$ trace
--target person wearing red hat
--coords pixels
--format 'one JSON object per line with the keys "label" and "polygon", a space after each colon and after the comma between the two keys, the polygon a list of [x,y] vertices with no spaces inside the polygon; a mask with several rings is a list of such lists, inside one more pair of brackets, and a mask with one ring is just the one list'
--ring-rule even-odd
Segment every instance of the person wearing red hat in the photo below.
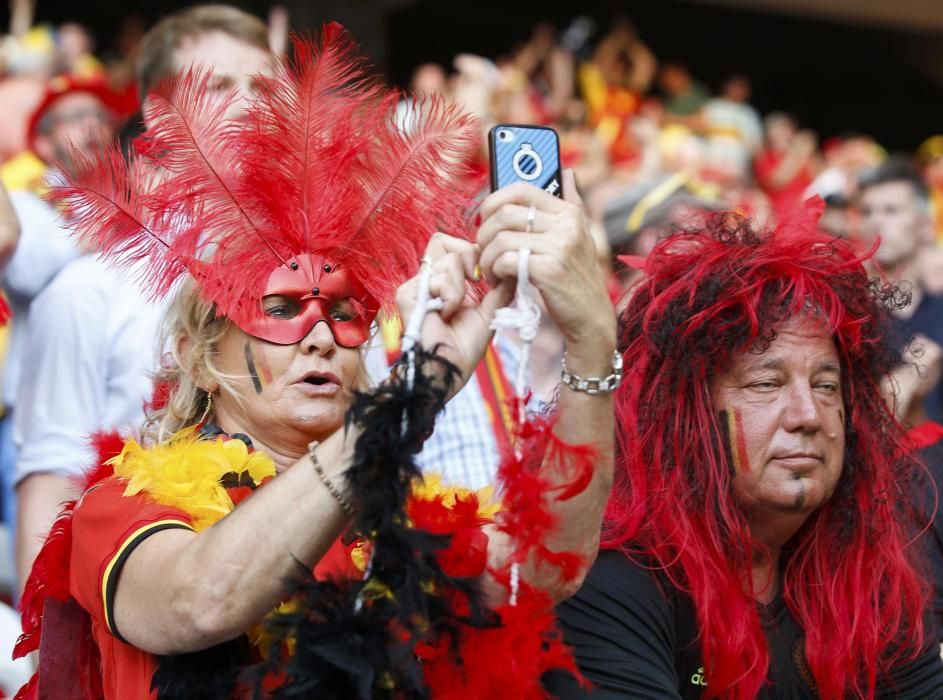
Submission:
{"label": "person wearing red hat", "polygon": [[28,127],[28,140],[32,149],[44,162],[70,172],[73,168],[73,153],[77,151],[90,155],[101,151],[114,136],[119,110],[118,98],[101,80],[58,75],[49,82],[45,96],[31,117]]}

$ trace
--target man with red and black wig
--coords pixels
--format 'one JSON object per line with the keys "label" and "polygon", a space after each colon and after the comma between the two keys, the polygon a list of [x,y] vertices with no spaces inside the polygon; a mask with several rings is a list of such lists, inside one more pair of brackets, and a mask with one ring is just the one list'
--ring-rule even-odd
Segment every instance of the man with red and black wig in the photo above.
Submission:
{"label": "man with red and black wig", "polygon": [[769,233],[755,233],[746,222],[727,215],[711,219],[703,230],[679,234],[660,242],[647,260],[644,275],[622,315],[620,336],[627,376],[616,396],[618,450],[615,487],[609,505],[603,550],[579,594],[560,606],[565,638],[574,647],[581,670],[596,689],[588,692],[567,678],[554,678],[550,688],[562,698],[943,698],[943,670],[933,624],[926,620],[929,587],[913,526],[924,527],[912,491],[927,472],[914,461],[903,430],[882,397],[882,381],[899,356],[881,335],[888,313],[909,300],[898,288],[870,279],[855,249],[816,231],[820,207],[808,205]]}

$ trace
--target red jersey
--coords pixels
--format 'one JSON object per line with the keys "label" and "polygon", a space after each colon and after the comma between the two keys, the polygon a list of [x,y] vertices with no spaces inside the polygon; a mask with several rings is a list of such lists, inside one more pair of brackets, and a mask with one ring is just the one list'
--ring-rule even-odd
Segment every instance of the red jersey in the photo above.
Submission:
{"label": "red jersey", "polygon": [[[154,656],[125,642],[114,621],[114,594],[123,564],[138,545],[151,535],[166,529],[185,529],[193,531],[191,516],[182,510],[158,504],[142,496],[124,497],[126,482],[118,477],[110,477],[90,488],[78,502],[73,517],[73,534],[70,568],[70,593],[91,618],[92,635],[101,655],[102,686],[105,700],[140,700],[156,698],[156,694],[150,690],[155,667]],[[320,578],[349,578],[360,574],[351,560],[349,551],[354,545],[344,546],[338,539],[315,569],[315,575]]]}
{"label": "red jersey", "polygon": [[85,493],[78,503],[73,516],[73,539],[70,566],[70,590],[74,598],[91,617],[93,637],[101,655],[102,686],[105,700],[133,700],[157,697],[150,689],[155,666],[153,656],[124,642],[114,623],[114,593],[123,564],[138,545],[155,532],[173,528],[192,530],[192,518],[182,510],[157,504],[144,497],[124,497],[125,481],[112,477],[94,486]]}

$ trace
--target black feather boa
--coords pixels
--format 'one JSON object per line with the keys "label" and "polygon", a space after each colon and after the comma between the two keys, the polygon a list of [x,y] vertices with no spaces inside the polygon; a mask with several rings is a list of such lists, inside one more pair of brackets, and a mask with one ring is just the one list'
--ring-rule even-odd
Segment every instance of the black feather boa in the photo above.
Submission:
{"label": "black feather boa", "polygon": [[249,648],[245,637],[200,652],[159,658],[153,684],[160,700],[228,700],[250,690],[252,698],[318,698],[323,700],[428,698],[416,645],[434,640],[438,648],[457,648],[462,629],[498,626],[499,620],[482,604],[478,578],[453,578],[443,572],[436,555],[449,545],[449,537],[411,528],[405,507],[414,481],[422,476],[414,461],[458,377],[458,369],[434,353],[418,350],[413,387],[407,386],[405,358],[395,365],[391,378],[376,390],[357,394],[347,415],[347,427],[355,425],[362,431],[355,445],[353,463],[345,475],[348,497],[359,506],[351,528],[370,541],[369,573],[364,579],[345,582],[319,581],[308,575],[298,582],[290,611],[272,613],[266,618],[265,632],[272,644],[265,660],[249,666]]}
{"label": "black feather boa", "polygon": [[198,652],[157,657],[156,669],[152,681],[152,690],[157,691],[157,700],[230,700],[235,697],[235,690],[241,673],[252,660],[248,636],[242,635],[235,639]]}
{"label": "black feather boa", "polygon": [[[458,369],[433,353],[417,351],[414,386],[407,387],[405,359],[398,363],[390,380],[373,392],[357,394],[347,416],[348,425],[357,425],[362,430],[355,446],[353,463],[346,475],[349,496],[359,507],[352,528],[369,537],[372,553],[366,578],[341,584],[308,579],[299,585],[295,611],[267,617],[267,630],[276,640],[275,650],[265,663],[251,670],[259,699],[266,696],[260,688],[264,678],[281,677],[285,681],[269,695],[275,698],[425,698],[428,694],[415,648],[423,639],[457,640],[463,625],[479,627],[498,623],[480,601],[477,579],[455,579],[444,573],[435,556],[449,544],[449,539],[411,528],[405,508],[413,481],[422,476],[414,461],[458,375]],[[461,613],[452,605],[455,600],[462,600]]]}

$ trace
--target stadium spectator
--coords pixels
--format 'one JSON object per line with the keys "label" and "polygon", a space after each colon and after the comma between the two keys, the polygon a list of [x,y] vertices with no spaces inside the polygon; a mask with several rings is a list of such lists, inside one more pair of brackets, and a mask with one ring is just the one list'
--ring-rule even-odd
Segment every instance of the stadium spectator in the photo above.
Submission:
{"label": "stadium spectator", "polygon": [[920,473],[899,424],[882,399],[880,385],[895,355],[881,337],[887,310],[906,301],[898,289],[872,283],[855,247],[817,232],[811,210],[773,232],[755,233],[747,223],[727,215],[694,232],[670,237],[655,248],[622,316],[620,344],[628,371],[616,398],[618,467],[601,552],[581,591],[559,607],[566,641],[574,646],[582,672],[595,688],[593,692],[558,677],[550,689],[560,698],[744,698],[893,697],[913,700],[943,697],[943,671],[935,625],[923,624],[926,598],[922,559],[913,540],[913,483]]}
{"label": "stadium spectator", "polygon": [[[68,265],[34,303],[25,347],[31,359],[29,374],[20,380],[19,394],[21,409],[16,420],[15,440],[20,447],[15,476],[19,506],[16,533],[18,580],[22,583],[61,504],[71,497],[70,478],[92,464],[93,456],[87,437],[94,433],[141,423],[143,405],[153,392],[149,373],[157,369],[158,353],[155,343],[161,310],[144,302],[130,275],[108,267],[96,255],[88,254]],[[161,20],[143,39],[138,70],[142,94],[170,76],[195,66],[210,69],[209,89],[230,92],[229,116],[236,117],[253,96],[252,76],[272,68],[267,29],[259,19],[228,5],[193,7]]]}
{"label": "stadium spectator", "polygon": [[[943,343],[943,297],[928,292],[923,283],[919,266],[920,258],[933,244],[934,238],[926,185],[911,165],[903,159],[893,158],[877,168],[864,172],[858,182],[859,192],[857,205],[859,212],[862,242],[867,246],[877,245],[874,259],[883,275],[892,282],[904,285],[911,293],[911,303],[895,312],[893,326],[890,330],[900,350],[905,350],[915,336],[923,336],[923,342]],[[912,404],[923,396],[922,404],[927,416],[937,422],[943,421],[943,396],[939,382],[928,391],[920,389],[926,380],[912,363],[904,363],[894,372],[895,410],[900,420],[906,420],[915,408]]]}
{"label": "stadium spectator", "polygon": [[[80,246],[64,231],[58,210],[40,198],[40,182],[34,180],[30,185],[31,189],[12,192],[11,200],[20,223],[21,235],[18,246],[3,277],[3,286],[13,312],[9,343],[4,372],[2,392],[5,414],[0,424],[0,479],[3,485],[3,519],[9,524],[15,522],[14,474],[17,457],[13,424],[19,399],[19,387],[30,357],[26,337],[32,303],[67,263],[81,255]],[[30,119],[28,131],[31,149],[41,160],[40,177],[57,178],[57,172],[71,173],[80,165],[75,157],[96,158],[114,135],[115,116],[111,108],[111,94],[100,81],[59,76],[50,81],[40,102]]]}
{"label": "stadium spectator", "polygon": [[783,113],[773,113],[765,118],[766,146],[758,155],[755,162],[755,172],[758,183],[768,196],[775,216],[782,219],[801,202],[816,173],[817,167],[817,139],[811,131],[799,131],[795,119]]}

